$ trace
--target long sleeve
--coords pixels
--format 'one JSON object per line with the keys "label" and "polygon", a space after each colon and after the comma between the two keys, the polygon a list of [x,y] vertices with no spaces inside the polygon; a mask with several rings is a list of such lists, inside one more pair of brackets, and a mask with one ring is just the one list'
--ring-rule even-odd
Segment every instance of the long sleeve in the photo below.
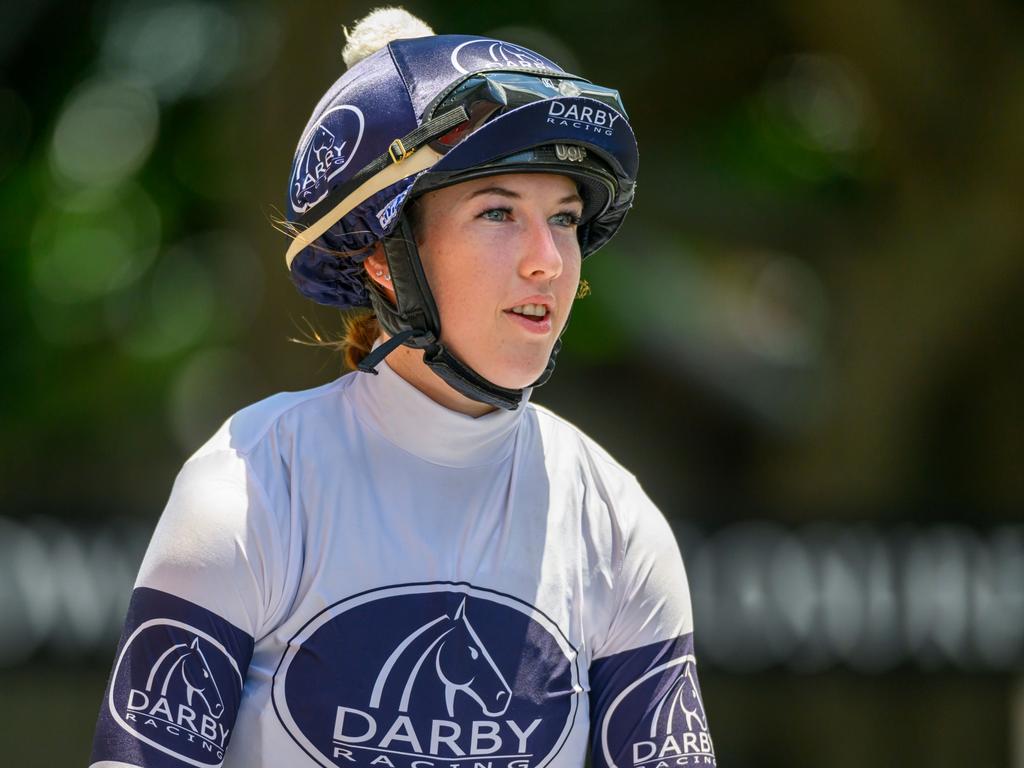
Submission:
{"label": "long sleeve", "polygon": [[224,760],[241,699],[246,672],[267,610],[264,599],[272,572],[274,537],[265,494],[252,477],[245,460],[232,451],[218,450],[195,456],[181,470],[141,566],[96,727],[92,757],[92,768],[131,766],[169,768],[220,765]]}
{"label": "long sleeve", "polygon": [[621,565],[612,587],[614,609],[607,635],[596,650],[590,666],[591,738],[593,764],[601,768],[652,768],[658,765],[717,765],[702,701],[693,646],[693,620],[687,578],[677,544],[664,517],[634,482],[616,506],[623,519]]}

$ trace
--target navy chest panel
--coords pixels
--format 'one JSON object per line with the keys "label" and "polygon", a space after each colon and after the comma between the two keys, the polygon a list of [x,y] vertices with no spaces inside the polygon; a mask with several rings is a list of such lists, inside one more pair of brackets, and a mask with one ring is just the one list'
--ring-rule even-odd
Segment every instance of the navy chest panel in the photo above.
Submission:
{"label": "navy chest panel", "polygon": [[578,654],[555,623],[536,608],[516,598],[465,583],[435,582],[388,586],[350,597],[323,610],[292,638],[274,676],[273,701],[278,717],[287,731],[309,756],[323,766],[392,766],[396,768],[443,768],[461,760],[483,762],[494,768],[538,768],[551,762],[564,744],[575,722],[582,694]]}

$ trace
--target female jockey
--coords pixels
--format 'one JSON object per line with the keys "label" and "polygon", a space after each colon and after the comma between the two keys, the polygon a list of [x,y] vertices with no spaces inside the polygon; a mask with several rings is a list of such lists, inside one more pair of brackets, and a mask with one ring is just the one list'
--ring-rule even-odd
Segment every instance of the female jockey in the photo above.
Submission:
{"label": "female jockey", "polygon": [[634,477],[578,429],[530,401],[531,390],[550,377],[580,279],[580,262],[614,236],[632,202],[638,162],[634,135],[617,91],[590,83],[535,52],[507,42],[473,36],[438,35],[406,12],[383,8],[363,20],[349,36],[345,71],[317,106],[300,140],[289,181],[289,272],[300,292],[319,303],[361,311],[350,324],[346,354],[356,371],[313,390],[277,394],[238,412],[184,464],[141,567],[96,730],[92,766],[392,766],[404,768],[579,768],[589,751],[596,766],[716,765],[697,678],[689,588],[673,533]]}

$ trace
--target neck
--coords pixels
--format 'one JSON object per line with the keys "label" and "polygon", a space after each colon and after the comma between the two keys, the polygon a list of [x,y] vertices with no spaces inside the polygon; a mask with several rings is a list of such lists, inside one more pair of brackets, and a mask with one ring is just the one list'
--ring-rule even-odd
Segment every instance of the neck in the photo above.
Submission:
{"label": "neck", "polygon": [[[476,418],[497,409],[495,407],[469,398],[453,389],[431,370],[423,361],[423,351],[404,346],[400,346],[389,354],[386,360],[388,366],[403,379],[435,402],[454,411]],[[382,333],[382,337],[385,341],[390,336]]]}

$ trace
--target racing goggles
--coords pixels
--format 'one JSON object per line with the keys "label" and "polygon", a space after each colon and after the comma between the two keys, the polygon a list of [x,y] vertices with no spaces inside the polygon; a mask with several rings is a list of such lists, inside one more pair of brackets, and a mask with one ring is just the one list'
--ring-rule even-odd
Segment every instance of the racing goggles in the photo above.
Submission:
{"label": "racing goggles", "polygon": [[511,72],[487,72],[472,74],[440,95],[426,111],[430,121],[464,107],[467,114],[466,121],[429,142],[429,146],[440,154],[445,154],[469,134],[494,117],[521,106],[540,100],[562,97],[583,97],[595,100],[615,110],[625,118],[626,112],[617,90],[603,87],[574,77],[563,78]]}

